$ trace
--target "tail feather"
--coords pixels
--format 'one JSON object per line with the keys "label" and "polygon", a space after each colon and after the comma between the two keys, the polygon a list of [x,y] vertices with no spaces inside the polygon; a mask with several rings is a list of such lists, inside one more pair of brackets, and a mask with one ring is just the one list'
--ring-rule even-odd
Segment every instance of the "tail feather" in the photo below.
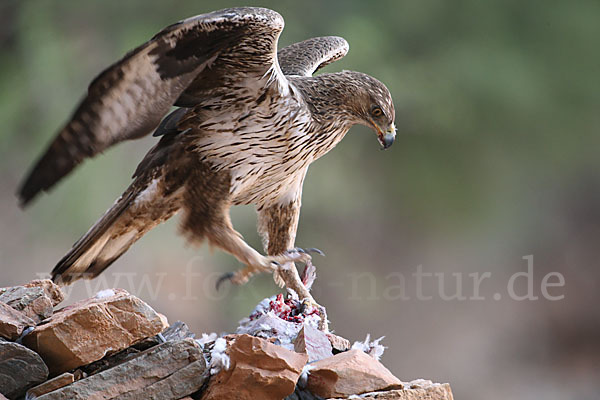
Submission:
{"label": "tail feather", "polygon": [[180,209],[181,195],[180,189],[185,181],[185,174],[175,174],[164,168],[167,159],[171,154],[175,160],[173,170],[178,171],[186,169],[179,162],[186,162],[177,150],[178,134],[165,134],[139,165],[131,185],[107,212],[75,243],[70,251],[57,263],[52,272],[52,280],[65,285],[81,278],[92,279],[108,267],[134,243],[152,228],[174,215]]}
{"label": "tail feather", "polygon": [[78,279],[91,279],[97,276],[108,267],[146,233],[160,223],[168,219],[178,211],[178,198],[176,192],[171,196],[167,196],[158,188],[159,184],[154,180],[143,187],[136,189],[134,185],[100,218],[84,236],[75,243],[70,251],[57,263],[52,272],[52,280],[62,285],[67,285]]}
{"label": "tail feather", "polygon": [[[80,278],[93,278],[106,268],[133,244],[134,240],[130,232],[137,232],[134,228],[124,232],[113,232],[117,222],[126,212],[135,198],[135,191],[128,191],[120,198],[114,204],[73,246],[71,250],[59,261],[52,271],[52,280],[64,284],[68,284]],[[123,237],[127,237],[128,241],[122,241]]]}

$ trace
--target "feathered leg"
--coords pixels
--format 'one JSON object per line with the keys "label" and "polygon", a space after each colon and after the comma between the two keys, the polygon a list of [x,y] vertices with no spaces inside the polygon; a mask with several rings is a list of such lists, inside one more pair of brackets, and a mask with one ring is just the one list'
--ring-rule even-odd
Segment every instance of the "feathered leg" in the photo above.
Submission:
{"label": "feathered leg", "polygon": [[[290,254],[290,250],[293,250],[297,230],[300,211],[300,200],[297,199],[285,205],[274,205],[270,207],[264,207],[258,211],[258,229],[259,233],[263,239],[264,248],[268,255],[273,256],[285,254]],[[274,273],[273,277],[275,281],[280,287],[285,286],[295,291],[301,299],[305,298],[314,302],[314,300],[306,287],[305,287],[300,278],[294,262],[289,262],[281,266],[283,267]],[[310,257],[305,259],[310,262]]]}
{"label": "feathered leg", "polygon": [[[233,229],[229,214],[230,204],[230,174],[224,171],[215,171],[208,165],[202,164],[197,168],[191,170],[186,183],[186,189],[184,193],[184,209],[183,230],[190,241],[199,243],[208,238],[209,243],[220,248],[234,256],[247,267],[228,277],[235,283],[243,284],[254,274],[258,272],[275,272],[281,269],[281,266],[294,261],[304,262],[310,260],[310,255],[303,253],[284,253],[268,256],[264,256],[247,244],[239,233]],[[289,280],[291,289],[299,291],[299,295],[312,299],[298,277],[296,281]]]}
{"label": "feathered leg", "polygon": [[[288,204],[277,204],[270,207],[266,207],[259,210],[258,229],[263,239],[263,243],[267,254],[274,257],[291,254],[298,254],[306,256],[301,262],[312,262],[307,252],[300,249],[294,249],[294,244],[297,230],[301,204],[299,196]],[[300,299],[306,299],[314,304],[319,309],[321,318],[320,329],[324,331],[328,331],[328,324],[326,310],[316,302],[305,285],[300,278],[294,262],[292,260],[281,267],[278,271],[274,272],[274,276],[275,282],[282,286],[284,285],[297,293]],[[315,251],[322,254],[319,250],[313,249]]]}

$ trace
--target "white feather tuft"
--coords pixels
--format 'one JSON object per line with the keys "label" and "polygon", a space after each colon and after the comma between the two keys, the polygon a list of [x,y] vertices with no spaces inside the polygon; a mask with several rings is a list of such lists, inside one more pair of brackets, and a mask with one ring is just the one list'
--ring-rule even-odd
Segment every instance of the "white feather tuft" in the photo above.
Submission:
{"label": "white feather tuft", "polygon": [[370,341],[370,334],[367,334],[365,339],[363,342],[357,341],[352,345],[352,349],[357,349],[361,350],[367,354],[379,361],[384,352],[386,347],[380,344],[381,340],[385,338],[385,335],[373,341]]}
{"label": "white feather tuft", "polygon": [[214,343],[211,353],[210,374],[214,375],[223,369],[228,370],[230,366],[230,357],[226,354],[227,342],[224,338],[217,338]]}
{"label": "white feather tuft", "polygon": [[114,296],[115,295],[115,291],[112,289],[106,289],[104,290],[98,291],[95,296],[96,299],[102,299]]}
{"label": "white feather tuft", "polygon": [[308,378],[309,375],[311,370],[314,369],[314,365],[306,364],[303,368],[298,380],[298,383],[297,383],[300,388],[304,388],[307,386]]}
{"label": "white feather tuft", "polygon": [[204,348],[207,344],[214,342],[215,342],[218,337],[217,333],[212,332],[214,333],[207,334],[202,332],[201,338],[197,339],[196,340],[196,341],[200,346]]}

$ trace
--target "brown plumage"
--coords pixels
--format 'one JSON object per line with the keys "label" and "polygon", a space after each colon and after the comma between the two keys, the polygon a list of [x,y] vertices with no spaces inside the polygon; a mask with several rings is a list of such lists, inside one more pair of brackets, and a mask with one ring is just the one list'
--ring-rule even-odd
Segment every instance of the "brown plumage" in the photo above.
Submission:
{"label": "brown plumage", "polygon": [[[294,44],[277,52],[277,41],[283,26],[283,18],[274,11],[257,8],[236,8],[200,15],[169,26],[99,75],[90,85],[88,93],[71,119],[50,145],[21,186],[19,196],[24,206],[41,191],[46,191],[84,160],[121,141],[138,138],[153,131],[160,139],[139,164],[129,188],[52,270],[53,279],[63,283],[97,276],[151,228],[182,211],[182,234],[195,243],[208,242],[230,253],[247,266],[231,278],[236,283],[244,283],[254,272],[272,271],[276,280],[312,300],[299,279],[293,261],[307,261],[310,257],[305,253],[293,250],[300,209],[302,185],[309,165],[334,147],[353,124],[364,124],[374,129],[382,146],[388,148],[395,138],[394,109],[389,91],[383,84],[368,75],[349,71],[311,76],[316,70],[344,56],[348,49],[347,41],[338,37],[321,37]],[[259,229],[268,256],[264,256],[246,244],[230,223],[229,207],[241,204],[256,204],[259,217]],[[180,107],[163,119],[173,104]]]}

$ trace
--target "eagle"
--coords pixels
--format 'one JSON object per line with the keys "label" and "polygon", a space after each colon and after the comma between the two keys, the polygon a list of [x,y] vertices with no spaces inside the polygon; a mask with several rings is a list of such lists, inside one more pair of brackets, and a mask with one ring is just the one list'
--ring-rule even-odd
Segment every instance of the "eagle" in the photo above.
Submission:
{"label": "eagle", "polygon": [[[252,275],[262,272],[272,273],[276,282],[295,291],[300,298],[316,303],[298,274],[294,262],[310,262],[310,252],[295,247],[303,183],[310,164],[334,148],[354,124],[363,124],[373,129],[382,148],[389,148],[395,140],[394,108],[390,92],[383,83],[364,73],[348,71],[313,75],[317,70],[345,56],[350,46],[342,37],[316,37],[277,50],[278,39],[284,26],[283,16],[269,9],[244,7],[226,9],[192,17],[169,26],[110,66],[92,81],[85,96],[70,119],[30,171],[17,192],[21,205],[25,206],[42,191],[47,191],[85,160],[120,142],[142,137],[150,133],[160,138],[138,165],[131,184],[107,211],[73,246],[52,270],[52,279],[64,285],[81,278],[92,279],[106,269],[148,231],[177,213],[182,213],[181,232],[191,244],[206,242],[235,256],[246,267],[225,276],[235,284],[245,283]],[[255,205],[258,216],[258,231],[263,240],[265,255],[252,248],[233,227],[229,211],[234,205]]]}

